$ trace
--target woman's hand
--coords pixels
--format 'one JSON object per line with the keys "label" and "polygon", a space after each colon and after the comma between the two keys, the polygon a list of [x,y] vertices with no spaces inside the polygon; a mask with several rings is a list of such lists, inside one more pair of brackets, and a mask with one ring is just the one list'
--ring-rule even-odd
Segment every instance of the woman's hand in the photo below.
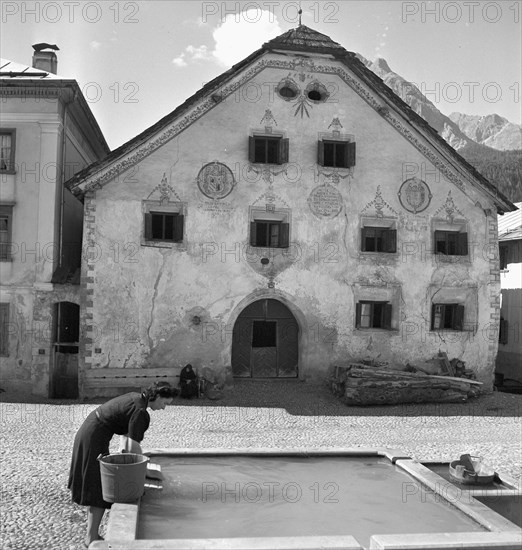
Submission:
{"label": "woman's hand", "polygon": [[142,454],[142,449],[139,443],[125,435],[120,437],[120,446],[121,452],[133,453],[138,454]]}

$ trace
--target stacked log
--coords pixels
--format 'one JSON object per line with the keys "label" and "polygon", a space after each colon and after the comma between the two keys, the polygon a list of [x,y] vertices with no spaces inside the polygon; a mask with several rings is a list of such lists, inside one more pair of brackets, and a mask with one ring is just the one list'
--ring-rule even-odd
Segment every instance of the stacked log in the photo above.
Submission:
{"label": "stacked log", "polygon": [[335,367],[335,371],[331,381],[331,388],[336,394],[341,396],[347,405],[372,405],[435,402],[465,402],[470,397],[478,395],[481,383],[470,379],[447,376],[430,375],[420,372],[411,372],[389,369],[381,369],[358,363],[351,363],[345,367]]}

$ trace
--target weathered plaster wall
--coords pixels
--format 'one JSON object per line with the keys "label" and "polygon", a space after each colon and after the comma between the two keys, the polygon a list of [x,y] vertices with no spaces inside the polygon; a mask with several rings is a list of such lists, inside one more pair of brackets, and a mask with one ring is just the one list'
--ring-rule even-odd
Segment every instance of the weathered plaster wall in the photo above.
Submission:
{"label": "weathered plaster wall", "polygon": [[[273,93],[274,85],[289,74],[286,69],[264,69],[247,84],[251,94],[238,90],[126,173],[89,196],[83,244],[91,247],[92,258],[84,267],[84,287],[88,295],[83,312],[89,338],[85,350],[87,368],[181,365],[190,361],[194,366],[229,363],[233,323],[242,308],[256,298],[274,296],[291,305],[300,325],[300,377],[323,377],[329,365],[367,356],[403,363],[426,359],[442,350],[465,361],[489,385],[497,346],[488,333],[489,325],[498,323],[498,266],[495,252],[496,224],[491,204],[467,182],[462,190],[450,181],[422,153],[336,75],[307,74],[304,85],[314,77],[336,92],[327,103],[312,105],[302,116],[293,105]],[[164,177],[173,190],[170,199],[185,204],[185,243],[169,248],[143,246],[143,199],[160,199],[156,189]],[[249,206],[265,207],[267,192],[273,192],[276,209],[290,209],[290,249],[283,251],[248,249]],[[251,171],[248,159],[248,135],[266,126],[270,109],[272,132],[281,132],[291,141],[287,174],[273,170],[272,182]],[[336,117],[342,125],[341,133],[351,134],[357,145],[357,159],[353,174],[338,181],[317,171],[317,141],[321,132],[329,132]],[[431,297],[441,287],[458,297],[471,300],[467,320],[474,330],[441,334],[430,332]],[[397,224],[398,252],[393,255],[370,255],[359,252],[360,216],[376,216],[376,205]],[[434,219],[448,220],[448,212],[468,226],[471,255],[448,264],[431,254]],[[396,305],[392,330],[355,330],[355,297],[384,295]],[[214,160],[228,165],[236,176],[236,185],[230,196],[212,202],[199,191],[196,179],[200,168]],[[433,194],[429,207],[415,215],[403,209],[397,194],[404,180],[415,176],[425,181]],[[319,219],[306,202],[313,189],[328,182],[342,196],[342,210],[336,217]],[[274,269],[274,289],[268,288],[269,274],[258,261],[267,254]],[[198,326],[192,322],[195,314],[202,320]],[[298,71],[290,76],[299,81]]]}

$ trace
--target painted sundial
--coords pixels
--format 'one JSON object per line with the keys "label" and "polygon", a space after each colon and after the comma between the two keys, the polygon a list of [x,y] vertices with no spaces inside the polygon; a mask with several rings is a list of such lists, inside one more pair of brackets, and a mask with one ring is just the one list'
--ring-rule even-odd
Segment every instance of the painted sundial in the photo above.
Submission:
{"label": "painted sundial", "polygon": [[225,164],[218,162],[213,162],[203,166],[197,177],[197,183],[200,190],[206,197],[213,199],[222,199],[229,195],[233,189],[235,182],[232,171]]}
{"label": "painted sundial", "polygon": [[424,211],[430,203],[432,195],[428,186],[425,182],[417,178],[411,178],[403,182],[398,193],[399,199],[404,209],[415,214]]}
{"label": "painted sundial", "polygon": [[342,195],[340,193],[336,188],[329,184],[325,184],[314,188],[311,192],[308,198],[309,207],[313,214],[319,218],[334,218],[341,212],[343,205]]}

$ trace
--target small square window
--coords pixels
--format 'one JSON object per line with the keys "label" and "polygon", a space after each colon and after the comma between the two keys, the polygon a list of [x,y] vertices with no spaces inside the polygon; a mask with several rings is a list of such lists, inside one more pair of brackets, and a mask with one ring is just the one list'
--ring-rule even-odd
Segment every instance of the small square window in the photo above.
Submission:
{"label": "small square window", "polygon": [[391,330],[392,306],[389,302],[365,301],[357,302],[356,309],[356,328],[378,328]]}
{"label": "small square window", "polygon": [[250,225],[250,245],[254,247],[279,248],[287,248],[289,245],[289,224],[280,221],[266,220],[253,220]]}
{"label": "small square window", "polygon": [[145,239],[151,241],[176,242],[182,242],[184,231],[184,216],[178,213],[155,211],[152,210],[145,214]]}
{"label": "small square window", "polygon": [[11,240],[12,230],[12,214],[13,206],[0,205],[0,261],[11,261],[11,252],[12,244]]}
{"label": "small square window", "polygon": [[397,233],[395,229],[380,227],[363,227],[361,231],[361,250],[364,252],[372,252],[395,253],[397,250],[397,246],[396,241]]}
{"label": "small square window", "polygon": [[355,166],[355,142],[327,140],[320,140],[318,143],[318,164],[325,167],[348,168]]}
{"label": "small square window", "polygon": [[431,330],[452,330],[461,331],[463,330],[464,316],[464,306],[459,304],[432,304],[432,313]]}
{"label": "small square window", "polygon": [[434,233],[434,242],[435,254],[459,256],[464,256],[468,255],[468,237],[466,232],[436,230]]}
{"label": "small square window", "polygon": [[288,162],[289,140],[278,136],[249,136],[249,160],[253,163],[276,164],[283,164]]}
{"label": "small square window", "polygon": [[16,133],[14,129],[2,129],[0,132],[0,172],[14,172],[15,168],[15,137]]}

